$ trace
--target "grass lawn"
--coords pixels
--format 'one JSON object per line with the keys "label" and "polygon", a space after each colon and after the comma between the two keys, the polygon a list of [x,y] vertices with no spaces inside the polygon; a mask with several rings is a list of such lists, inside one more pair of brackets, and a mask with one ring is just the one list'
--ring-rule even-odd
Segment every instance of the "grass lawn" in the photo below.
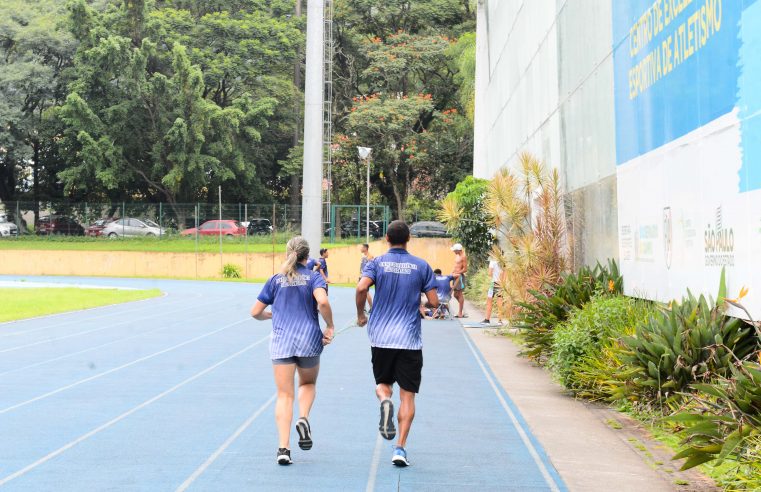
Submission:
{"label": "grass lawn", "polygon": [[[219,253],[219,237],[199,237],[197,246],[194,238],[171,236],[160,238],[133,238],[111,239],[99,237],[33,236],[22,236],[18,238],[5,238],[0,241],[0,250],[68,250],[91,251],[125,251],[193,253],[197,251],[203,253]],[[250,236],[247,242],[245,238],[222,238],[223,253],[268,253],[273,251],[278,253],[285,252],[285,243],[294,235],[280,233],[275,235],[275,243],[273,247],[271,236]],[[332,244],[327,247],[356,244],[364,242],[364,238],[357,240],[343,240]]]}
{"label": "grass lawn", "polygon": [[9,321],[76,310],[145,299],[162,295],[159,289],[143,290],[59,288],[0,288],[0,322]]}

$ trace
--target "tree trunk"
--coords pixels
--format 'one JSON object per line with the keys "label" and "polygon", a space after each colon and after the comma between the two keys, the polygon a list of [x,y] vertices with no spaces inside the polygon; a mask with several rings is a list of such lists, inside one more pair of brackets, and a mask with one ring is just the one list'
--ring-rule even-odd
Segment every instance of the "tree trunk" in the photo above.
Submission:
{"label": "tree trunk", "polygon": [[404,210],[405,200],[402,196],[398,187],[396,180],[392,180],[392,187],[397,209],[397,219],[404,221],[405,219],[404,214]]}
{"label": "tree trunk", "polygon": [[32,160],[33,168],[33,202],[34,220],[35,226],[38,222],[40,208],[39,203],[39,154],[40,146],[38,140],[32,140],[31,142],[33,150],[33,156]]}
{"label": "tree trunk", "polygon": [[[301,191],[299,175],[297,173],[290,176],[289,192],[291,211],[291,220],[298,220],[300,213],[298,207],[301,202]],[[301,110],[299,98],[297,97],[294,102],[294,114],[297,115],[292,142],[293,147],[298,146],[300,137],[300,118]],[[293,80],[294,86],[298,91],[301,87],[301,62],[302,52],[300,46],[297,50],[294,66]],[[302,0],[295,0],[295,17],[301,17]]]}

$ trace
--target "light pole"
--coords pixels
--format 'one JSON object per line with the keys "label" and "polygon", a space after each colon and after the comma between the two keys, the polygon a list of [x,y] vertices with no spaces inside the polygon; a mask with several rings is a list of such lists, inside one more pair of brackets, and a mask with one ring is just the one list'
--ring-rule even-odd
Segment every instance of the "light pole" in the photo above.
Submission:
{"label": "light pole", "polygon": [[[370,197],[370,156],[373,148],[367,147],[357,147],[360,159],[364,160],[367,166],[366,191],[366,243],[370,244],[369,243],[369,227]],[[358,223],[358,227],[360,227],[359,222]]]}

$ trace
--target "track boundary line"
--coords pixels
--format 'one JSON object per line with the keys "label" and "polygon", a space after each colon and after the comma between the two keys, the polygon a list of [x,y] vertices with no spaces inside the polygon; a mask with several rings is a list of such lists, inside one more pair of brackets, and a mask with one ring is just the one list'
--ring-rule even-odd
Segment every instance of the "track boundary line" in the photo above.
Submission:
{"label": "track boundary line", "polygon": [[246,431],[255,420],[274,402],[277,397],[277,391],[270,398],[251,415],[246,419],[242,425],[237,428],[235,432],[228,437],[219,448],[218,448],[176,489],[176,492],[183,492],[188,489],[193,482],[203,474],[242,433]]}
{"label": "track boundary line", "polygon": [[551,474],[524,427],[508,404],[488,370],[480,354],[479,354],[462,326],[458,326],[465,341],[501,405],[507,414],[516,430],[550,489],[554,492],[560,492],[561,488],[555,479]]}
{"label": "track boundary line", "polygon": [[[111,304],[50,314],[1,322],[0,323],[0,329],[7,325],[16,324],[31,321],[72,314],[76,314],[84,312],[120,306],[126,306],[138,303],[161,300],[170,296],[168,292],[162,291],[162,295],[150,298]],[[76,323],[79,320],[73,320],[59,324],[42,327],[27,331],[21,331],[9,333],[0,333],[0,338],[25,333],[38,331],[53,327],[63,326]],[[90,319],[99,319],[121,313],[109,313]],[[149,289],[137,289],[140,290],[151,290]]]}
{"label": "track boundary line", "polygon": [[138,321],[161,317],[162,316],[179,312],[186,310],[187,306],[177,309],[169,311],[163,311],[162,313],[153,315],[145,316],[97,328],[82,331],[58,337],[54,337],[13,347],[2,349],[0,349],[0,354],[10,352],[12,352],[26,348],[56,341],[75,337],[88,334],[131,323]]}
{"label": "track boundary line", "polygon": [[7,476],[0,479],[0,486],[5,485],[11,481],[24,475],[30,471],[58,456],[70,449],[99,433],[109,428],[133,414],[170,394],[210,372],[222,365],[239,356],[265,341],[270,337],[268,335],[225,358],[153,397],[75,439],[28,465]]}
{"label": "track boundary line", "polygon": [[374,448],[368,479],[365,491],[368,492],[374,492],[377,477],[377,473],[379,465],[380,460],[380,456],[382,448],[382,437],[378,434]]}
{"label": "track boundary line", "polygon": [[[0,377],[27,369],[29,369],[85,353],[110,345],[127,340],[150,334],[155,333],[176,325],[186,323],[186,319],[156,328],[121,338],[74,352],[62,355],[49,359],[24,366],[0,372]],[[224,299],[193,307],[206,307],[218,303],[225,302],[228,300]],[[200,315],[195,319],[200,319],[218,314],[216,313],[210,313],[205,315]]]}
{"label": "track boundary line", "polygon": [[245,322],[251,319],[247,318],[229,324],[207,333],[195,337],[157,352],[147,355],[97,374],[74,382],[25,401],[13,405],[0,410],[0,415],[7,413],[11,411],[60,393],[88,382],[101,378],[118,371],[164,354],[181,347],[192,343],[220,332],[231,327]]}

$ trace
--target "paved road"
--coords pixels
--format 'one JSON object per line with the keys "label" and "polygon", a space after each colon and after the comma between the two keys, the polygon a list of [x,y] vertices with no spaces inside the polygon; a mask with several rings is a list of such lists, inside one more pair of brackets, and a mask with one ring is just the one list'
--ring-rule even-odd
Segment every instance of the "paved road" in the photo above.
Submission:
{"label": "paved road", "polygon": [[442,321],[424,323],[425,365],[417,416],[407,448],[413,466],[399,470],[390,464],[391,446],[377,436],[377,412],[367,339],[363,329],[352,326],[353,290],[331,287],[330,296],[340,334],[323,355],[318,394],[311,420],[316,445],[307,453],[294,446],[292,467],[275,465],[276,433],[272,415],[275,390],[268,355],[269,322],[252,321],[246,314],[261,286],[252,284],[119,279],[45,278],[28,280],[162,289],[167,296],[145,301],[0,325],[0,490],[296,490],[566,490],[542,450],[458,323]]}

